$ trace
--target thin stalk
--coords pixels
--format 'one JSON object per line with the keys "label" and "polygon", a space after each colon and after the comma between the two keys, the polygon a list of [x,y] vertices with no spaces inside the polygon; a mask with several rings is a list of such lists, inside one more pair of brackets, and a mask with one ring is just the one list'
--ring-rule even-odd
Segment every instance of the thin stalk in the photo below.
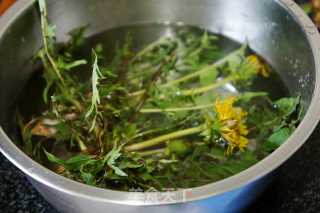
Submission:
{"label": "thin stalk", "polygon": [[234,80],[236,78],[233,76],[231,76],[219,81],[214,84],[208,86],[192,89],[186,90],[182,90],[181,93],[184,96],[189,96],[201,94],[217,89]]}
{"label": "thin stalk", "polygon": [[[150,90],[153,85],[154,84],[155,84],[164,72],[164,68],[166,64],[171,63],[175,56],[175,51],[173,51],[170,55],[170,56],[169,60],[165,60],[164,63],[163,61],[159,68],[152,76],[146,87],[146,91]],[[132,116],[129,120],[130,123],[133,122],[140,111],[143,107],[149,97],[149,94],[147,93],[143,93],[136,107],[136,110]]]}
{"label": "thin stalk", "polygon": [[178,131],[164,135],[158,137],[142,142],[135,144],[129,145],[125,147],[125,150],[129,152],[132,151],[137,151],[152,147],[158,145],[159,145],[167,141],[191,135],[202,132],[204,129],[204,125],[202,125],[197,127],[196,127]]}
{"label": "thin stalk", "polygon": [[[223,58],[219,60],[213,64],[205,67],[199,70],[190,74],[177,79],[166,83],[159,86],[159,88],[168,88],[168,87],[182,83],[197,77],[201,75],[209,72],[226,63],[230,58],[234,57],[240,53],[244,51],[244,49],[246,48],[242,47],[241,48],[233,52],[232,52]],[[131,96],[139,96],[145,93],[146,90],[141,90],[139,91],[138,91],[131,93]]]}
{"label": "thin stalk", "polygon": [[154,113],[169,112],[173,112],[190,111],[194,111],[204,109],[210,108],[214,106],[214,104],[205,104],[207,105],[203,105],[188,107],[174,108],[158,109],[142,109],[140,112],[145,114],[150,113]]}
{"label": "thin stalk", "polygon": [[[148,72],[152,72],[155,71],[151,69],[154,68],[150,65],[146,66],[148,67],[138,68],[136,68],[132,71],[131,72],[135,73],[128,77],[128,79],[129,81],[133,81],[138,79],[146,75],[144,74]],[[135,74],[136,70],[140,71],[137,74],[136,72]]]}
{"label": "thin stalk", "polygon": [[185,76],[180,78],[166,83],[160,86],[163,88],[167,88],[171,86],[179,84],[187,81],[200,76],[200,75],[205,74],[215,69],[220,66],[224,65],[230,58],[234,57],[243,51],[243,47],[241,47],[241,48],[232,52],[223,58],[217,61],[213,64],[205,67],[197,71]]}
{"label": "thin stalk", "polygon": [[[228,77],[223,79],[219,81],[214,84],[212,84],[208,86],[197,88],[190,89],[186,90],[181,90],[180,93],[181,96],[190,96],[202,94],[210,91],[215,90],[221,87],[234,80],[236,80],[236,77],[234,76],[230,76]],[[132,94],[133,96],[137,96],[137,94],[133,93]],[[144,94],[143,92],[142,94]],[[165,98],[164,96],[163,98]]]}
{"label": "thin stalk", "polygon": [[64,80],[59,69],[58,68],[53,58],[50,53],[47,40],[47,33],[46,35],[48,25],[47,18],[47,13],[46,4],[45,0],[39,0],[39,4],[41,15],[41,22],[42,36],[44,45],[44,49],[46,53],[46,55],[53,69],[57,75],[60,81],[64,84]]}
{"label": "thin stalk", "polygon": [[151,51],[160,44],[167,39],[169,38],[166,37],[161,37],[161,38],[154,42],[150,44],[142,50],[136,54],[136,55],[131,61],[131,63],[135,62],[138,59],[150,51]]}
{"label": "thin stalk", "polygon": [[[70,103],[74,105],[79,112],[81,112],[83,108],[82,107],[80,103],[76,100],[71,97],[70,96],[70,95],[63,84],[57,83],[57,87],[58,87],[60,91]],[[47,61],[48,61],[44,54],[41,54],[40,57],[43,64],[45,68],[45,70],[48,70],[50,66]],[[45,102],[47,102],[47,97],[45,97]]]}
{"label": "thin stalk", "polygon": [[88,148],[87,150],[87,147],[80,137],[76,134],[75,133],[75,138],[78,144],[81,151],[83,152],[87,152]]}

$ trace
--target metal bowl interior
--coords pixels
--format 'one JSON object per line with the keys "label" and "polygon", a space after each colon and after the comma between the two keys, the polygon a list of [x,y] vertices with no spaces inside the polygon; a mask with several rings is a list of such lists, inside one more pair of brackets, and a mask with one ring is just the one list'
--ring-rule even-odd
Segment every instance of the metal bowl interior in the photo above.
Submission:
{"label": "metal bowl interior", "polygon": [[[239,42],[248,41],[252,49],[265,58],[277,71],[289,89],[291,94],[300,94],[307,111],[304,120],[286,143],[271,155],[254,166],[236,175],[221,181],[192,189],[192,195],[188,196],[188,201],[203,199],[239,188],[271,172],[285,161],[304,143],[315,127],[318,122],[320,114],[320,51],[320,41],[317,30],[309,19],[298,6],[289,0],[274,1],[266,0],[244,0],[240,1],[226,0],[137,0],[133,3],[129,0],[93,0],[89,3],[85,0],[48,0],[50,20],[57,25],[58,41],[66,41],[66,35],[70,30],[82,25],[90,24],[87,36],[93,35],[111,28],[144,23],[161,23],[165,22],[182,23],[203,28],[230,38]],[[62,177],[41,166],[28,157],[12,142],[17,140],[15,133],[16,128],[13,121],[15,105],[21,91],[33,72],[32,57],[41,46],[41,37],[39,19],[36,5],[34,0],[19,0],[0,21],[0,150],[12,162],[34,180],[58,191],[82,198],[99,200],[128,205],[153,205],[184,202],[184,194],[180,191],[172,193],[173,201],[152,201],[146,202],[147,193],[136,196],[132,196],[127,192],[114,191],[87,186]]]}

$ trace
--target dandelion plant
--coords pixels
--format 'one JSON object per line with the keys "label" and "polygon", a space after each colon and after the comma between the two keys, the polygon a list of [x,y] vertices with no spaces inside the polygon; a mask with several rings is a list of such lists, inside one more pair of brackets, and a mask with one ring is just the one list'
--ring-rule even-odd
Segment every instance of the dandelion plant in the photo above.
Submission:
{"label": "dandelion plant", "polygon": [[[106,57],[108,50],[101,45],[93,46],[91,54],[83,58],[76,52],[86,44],[84,27],[72,31],[70,40],[64,43],[57,43],[55,39],[55,27],[49,24],[45,0],[38,0],[40,9],[43,46],[35,57],[34,61],[41,64],[41,74],[46,83],[43,89],[43,110],[29,119],[19,114],[19,122],[25,152],[57,173],[83,183],[100,187],[128,191],[137,188],[145,190],[155,189],[159,190],[195,187],[217,181],[243,171],[268,155],[285,142],[298,125],[303,115],[303,108],[299,97],[290,97],[274,98],[266,91],[256,91],[252,85],[259,79],[263,81],[273,75],[273,69],[258,55],[251,51],[248,43],[226,53],[219,44],[220,37],[204,31],[200,34],[184,29],[178,30],[174,37],[162,37],[143,48],[136,48],[129,33],[125,42],[119,42],[112,57]],[[86,80],[79,77],[79,72],[89,76]]]}

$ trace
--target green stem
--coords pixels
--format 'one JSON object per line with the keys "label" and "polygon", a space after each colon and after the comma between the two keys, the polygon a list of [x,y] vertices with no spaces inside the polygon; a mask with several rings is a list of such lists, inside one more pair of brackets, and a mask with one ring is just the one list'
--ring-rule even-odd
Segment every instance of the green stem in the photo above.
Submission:
{"label": "green stem", "polygon": [[154,113],[169,112],[173,112],[190,111],[194,111],[204,109],[210,108],[214,106],[214,104],[205,104],[207,105],[202,105],[190,107],[173,108],[159,109],[143,109],[139,112],[144,113]]}
{"label": "green stem", "polygon": [[182,90],[181,93],[184,96],[191,96],[205,93],[219,88],[232,81],[236,79],[234,76],[230,76],[226,78],[211,85],[203,87],[191,89],[189,90]]}
{"label": "green stem", "polygon": [[[166,65],[172,62],[175,57],[176,51],[172,51],[170,54],[170,58],[167,60],[165,59],[161,64],[157,71],[153,74],[152,74],[151,78],[148,83],[147,83],[145,88],[147,92],[148,91],[152,88],[152,87],[158,80],[162,76],[165,71],[164,69],[165,65]],[[139,101],[136,107],[136,111],[133,114],[129,120],[130,123],[134,121],[136,117],[147,101],[149,97],[149,94],[147,93],[143,93],[143,95],[141,96]]]}
{"label": "green stem", "polygon": [[44,49],[46,53],[46,55],[53,69],[61,82],[64,84],[64,80],[59,69],[58,68],[53,58],[50,53],[48,45],[47,36],[48,27],[47,14],[46,4],[45,0],[39,0],[39,4],[41,15],[41,20],[42,36],[44,45]]}
{"label": "green stem", "polygon": [[[57,87],[58,87],[60,91],[70,103],[74,105],[79,112],[82,112],[82,108],[83,109],[81,105],[77,100],[73,99],[69,93],[69,89],[68,91],[63,84],[59,82],[57,82]],[[49,70],[50,68],[48,67],[50,67],[48,63],[50,63],[51,62],[47,62],[47,58],[45,57],[44,53],[39,55],[44,66],[45,70]],[[45,102],[47,103],[47,97],[48,96],[44,97]]]}
{"label": "green stem", "polygon": [[150,51],[151,51],[156,47],[167,39],[169,38],[166,37],[161,37],[161,38],[154,42],[150,44],[142,50],[136,54],[136,55],[131,61],[131,63],[135,62],[138,59]]}
{"label": "green stem", "polygon": [[163,143],[167,141],[195,134],[203,131],[204,129],[204,125],[203,125],[196,127],[178,131],[164,135],[142,142],[135,144],[129,145],[125,147],[125,150],[129,152],[132,151],[137,151],[151,147],[162,144]]}
{"label": "green stem", "polygon": [[230,60],[230,58],[234,57],[238,55],[242,52],[244,51],[244,47],[241,47],[241,48],[232,52],[223,58],[219,60],[213,64],[203,68],[201,70],[197,71],[185,76],[175,80],[169,82],[160,86],[163,88],[168,88],[168,87],[182,83],[197,77],[203,74],[205,74],[217,68],[218,67],[223,65]]}
{"label": "green stem", "polygon": [[[229,54],[225,57],[219,60],[213,64],[206,67],[198,71],[194,72],[190,74],[180,78],[166,83],[159,86],[159,88],[167,88],[171,86],[185,82],[189,80],[197,77],[201,75],[209,72],[218,67],[223,65],[230,60],[230,58],[234,57],[242,53],[246,48],[246,46],[244,46],[239,49]],[[130,94],[132,95],[130,96],[139,96],[145,93],[145,90],[141,90]]]}
{"label": "green stem", "polygon": [[87,150],[87,147],[80,137],[77,135],[77,132],[75,135],[75,138],[78,143],[79,147],[82,152],[87,152],[88,148]]}

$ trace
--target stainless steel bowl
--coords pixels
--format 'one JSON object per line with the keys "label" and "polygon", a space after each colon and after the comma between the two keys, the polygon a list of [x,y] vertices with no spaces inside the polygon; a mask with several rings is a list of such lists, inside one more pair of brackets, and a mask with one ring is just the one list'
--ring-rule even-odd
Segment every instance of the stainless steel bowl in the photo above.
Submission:
{"label": "stainless steel bowl", "polygon": [[95,188],[78,183],[60,176],[38,164],[21,152],[13,142],[18,140],[15,134],[16,129],[13,120],[13,116],[17,98],[26,82],[32,73],[33,69],[30,59],[41,46],[41,38],[39,20],[39,14],[34,0],[19,0],[0,21],[0,150],[7,158],[25,173],[33,184],[47,200],[62,212],[161,212],[173,212],[177,211],[192,212],[236,212],[240,211],[256,198],[270,180],[274,171],[294,153],[306,140],[318,122],[320,114],[320,66],[319,61],[320,41],[317,30],[309,19],[297,5],[290,0],[159,0],[48,0],[50,20],[57,25],[59,41],[65,40],[67,31],[90,22],[88,36],[111,28],[141,23],[149,23],[168,22],[175,23],[182,22],[188,25],[198,26],[226,36],[240,42],[248,40],[252,48],[266,59],[278,72],[289,88],[291,94],[301,94],[307,110],[306,116],[299,127],[284,145],[268,157],[254,166],[234,176],[221,181],[196,188],[174,192],[156,193],[122,192]]}

